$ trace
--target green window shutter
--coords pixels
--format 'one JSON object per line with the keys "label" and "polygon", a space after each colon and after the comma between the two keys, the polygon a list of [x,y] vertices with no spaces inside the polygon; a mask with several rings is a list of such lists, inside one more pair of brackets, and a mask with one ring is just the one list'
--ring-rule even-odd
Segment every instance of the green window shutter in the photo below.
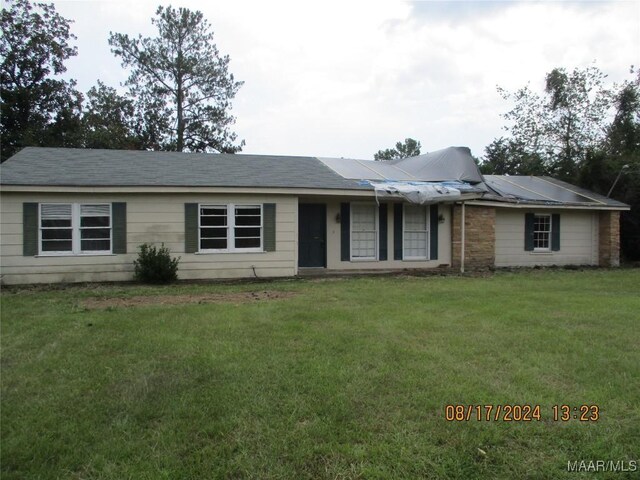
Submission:
{"label": "green window shutter", "polygon": [[38,232],[39,228],[38,221],[38,203],[23,203],[23,256],[34,256],[38,254],[39,247],[38,246]]}
{"label": "green window shutter", "polygon": [[263,206],[263,238],[264,246],[263,244],[264,251],[276,251],[276,203],[265,203]]}
{"label": "green window shutter", "polygon": [[430,206],[430,226],[429,224],[430,231],[430,260],[436,260],[438,257],[438,230],[439,222],[438,205],[434,204]]}
{"label": "green window shutter", "polygon": [[387,204],[380,204],[379,207],[379,260],[383,261],[387,261],[387,255],[388,245],[387,237],[388,225]]}
{"label": "green window shutter", "polygon": [[113,241],[112,248],[112,253],[117,254],[127,254],[127,221],[126,202],[114,202],[112,205],[112,237]]}
{"label": "green window shutter", "polygon": [[534,213],[525,213],[525,220],[525,251],[534,251]]}
{"label": "green window shutter", "polygon": [[402,243],[403,239],[403,203],[395,203],[394,206],[394,260],[402,260],[403,256],[403,247]]}
{"label": "green window shutter", "polygon": [[199,251],[199,230],[198,226],[199,224],[198,218],[199,212],[199,207],[197,203],[185,203],[185,253],[194,253]]}
{"label": "green window shutter", "polygon": [[552,214],[551,224],[552,234],[551,243],[552,251],[560,251],[560,214]]}
{"label": "green window shutter", "polygon": [[341,261],[350,261],[350,203],[341,203],[340,215],[341,221]]}

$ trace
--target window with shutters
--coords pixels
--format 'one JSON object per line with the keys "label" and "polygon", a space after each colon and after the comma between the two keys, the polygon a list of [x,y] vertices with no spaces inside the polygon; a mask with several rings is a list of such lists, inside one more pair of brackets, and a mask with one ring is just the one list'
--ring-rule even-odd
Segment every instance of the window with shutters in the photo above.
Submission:
{"label": "window with shutters", "polygon": [[228,204],[224,205],[200,205],[199,214],[199,251],[204,253],[213,252],[234,252],[238,251],[247,252],[258,252],[263,250],[263,242],[262,205],[245,205]]}
{"label": "window with shutters", "polygon": [[95,254],[110,254],[112,247],[112,225],[111,204],[46,203],[41,203],[39,207],[39,254],[44,255]]}
{"label": "window with shutters", "polygon": [[552,228],[551,215],[543,215],[537,214],[534,216],[533,235],[533,245],[534,251],[551,251],[551,236]]}
{"label": "window with shutters", "polygon": [[351,203],[351,260],[376,260],[378,250],[377,246],[378,234],[378,217],[377,219],[378,207],[376,204],[365,204]]}
{"label": "window with shutters", "polygon": [[408,260],[424,260],[428,259],[429,223],[429,209],[425,206],[404,204],[403,227],[403,259]]}

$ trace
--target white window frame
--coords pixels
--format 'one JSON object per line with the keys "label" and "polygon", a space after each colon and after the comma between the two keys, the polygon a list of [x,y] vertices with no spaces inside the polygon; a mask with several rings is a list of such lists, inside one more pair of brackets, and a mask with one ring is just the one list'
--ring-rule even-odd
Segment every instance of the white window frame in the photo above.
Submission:
{"label": "white window frame", "polygon": [[[533,233],[533,241],[534,245],[533,252],[543,252],[547,253],[552,251],[552,231],[553,227],[552,222],[552,214],[534,214]],[[535,241],[536,233],[544,233],[548,234],[548,247],[535,247]],[[540,218],[545,216],[548,220],[549,229],[548,231],[536,230],[536,219]]]}
{"label": "white window frame", "polygon": [[[228,204],[218,203],[203,203],[198,205],[198,253],[253,253],[264,252],[264,210],[262,204],[226,203]],[[201,249],[201,228],[222,228],[224,227],[201,226],[201,212],[202,208],[217,208],[225,207],[227,212],[227,223],[226,227],[227,235],[227,248],[223,249]],[[236,207],[260,208],[260,226],[246,226],[246,228],[260,228],[260,243],[259,247],[242,248],[235,246],[235,227]],[[243,228],[243,225],[238,228]]]}
{"label": "white window frame", "polygon": [[[365,202],[352,202],[350,205],[350,244],[350,260],[355,262],[366,261],[378,261],[379,255],[379,209],[376,204]],[[361,205],[374,207],[374,221],[375,225],[374,238],[374,257],[354,257],[353,254],[354,231],[353,226],[353,206]]]}
{"label": "white window frame", "polygon": [[407,217],[406,213],[406,209],[409,205],[403,203],[403,214],[402,218],[403,222],[402,229],[402,246],[403,260],[412,261],[423,261],[431,259],[430,258],[430,206],[422,206],[425,211],[425,233],[426,237],[425,248],[425,256],[410,256],[406,255],[406,250],[404,242],[405,238],[405,235],[407,231],[406,226],[406,221]]}
{"label": "white window frame", "polygon": [[[111,255],[113,248],[113,217],[112,204],[107,202],[85,202],[81,203],[73,202],[40,202],[38,205],[38,256],[88,256]],[[42,246],[42,205],[71,205],[71,210],[72,250],[56,251],[43,251]],[[100,205],[109,207],[109,227],[100,227],[109,229],[109,240],[110,250],[93,250],[83,251],[81,248],[81,205]]]}

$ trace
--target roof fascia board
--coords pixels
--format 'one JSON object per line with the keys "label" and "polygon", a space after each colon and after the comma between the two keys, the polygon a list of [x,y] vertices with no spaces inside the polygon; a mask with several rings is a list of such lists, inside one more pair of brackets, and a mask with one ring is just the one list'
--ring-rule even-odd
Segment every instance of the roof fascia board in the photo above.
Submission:
{"label": "roof fascia board", "polygon": [[490,201],[485,201],[471,200],[466,205],[489,206],[504,208],[527,209],[557,209],[586,210],[615,210],[626,211],[630,210],[630,206],[611,206],[599,204],[597,205],[562,205],[564,204],[556,205],[552,205],[540,203],[513,203]]}
{"label": "roof fascia board", "polygon": [[262,187],[258,188],[248,187],[177,187],[155,186],[126,187],[110,186],[40,186],[2,185],[0,193],[20,192],[65,193],[137,193],[141,194],[148,193],[224,193],[295,195],[353,196],[375,197],[375,192],[371,190],[314,189],[306,188],[270,188]]}
{"label": "roof fascia board", "polygon": [[[375,190],[349,190],[333,189],[255,188],[227,187],[111,187],[45,186],[28,186],[6,185],[1,188],[0,193],[20,193],[24,192],[31,193],[76,193],[95,194],[116,193],[139,194],[180,193],[248,194],[271,195],[331,196],[348,197],[367,197],[376,198]],[[460,198],[465,201],[480,198],[481,194],[465,193]],[[392,200],[403,199],[398,195],[378,195],[379,199]],[[451,203],[446,200],[438,203]]]}

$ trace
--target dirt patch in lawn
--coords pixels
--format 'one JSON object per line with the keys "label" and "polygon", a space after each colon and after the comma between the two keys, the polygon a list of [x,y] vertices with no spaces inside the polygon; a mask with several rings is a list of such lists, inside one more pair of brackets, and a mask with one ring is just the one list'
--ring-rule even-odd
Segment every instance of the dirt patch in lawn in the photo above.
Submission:
{"label": "dirt patch in lawn", "polygon": [[81,302],[81,306],[88,309],[96,309],[123,308],[142,306],[163,305],[199,304],[212,303],[249,303],[259,301],[276,300],[289,298],[295,296],[297,292],[275,291],[254,291],[250,292],[223,293],[217,294],[177,295],[136,296],[130,297],[94,298],[85,299]]}

